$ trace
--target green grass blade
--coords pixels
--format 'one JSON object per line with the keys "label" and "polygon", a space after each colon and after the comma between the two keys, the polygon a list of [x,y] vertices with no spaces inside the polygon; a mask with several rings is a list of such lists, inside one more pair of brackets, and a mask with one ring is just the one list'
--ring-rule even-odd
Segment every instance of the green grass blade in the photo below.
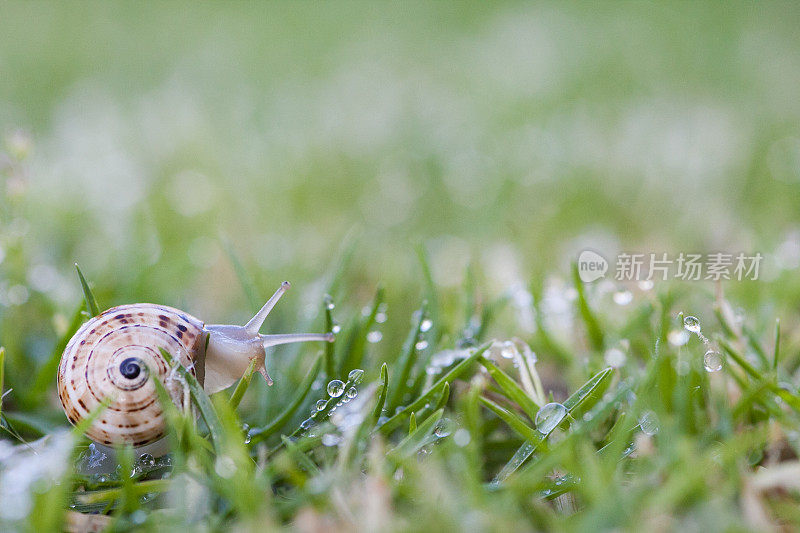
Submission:
{"label": "green grass blade", "polygon": [[433,413],[418,426],[416,426],[416,421],[408,436],[401,440],[399,444],[389,452],[389,457],[398,460],[406,459],[413,456],[424,446],[430,442],[432,434],[436,425],[443,415],[443,411],[441,409]]}
{"label": "green grass blade", "polygon": [[374,422],[377,422],[383,411],[388,390],[388,368],[386,363],[384,362],[381,367],[380,374],[380,380],[381,382],[377,394],[377,400],[372,415]]}
{"label": "green grass blade", "polygon": [[[336,341],[325,344],[324,348],[325,374],[328,379],[333,379],[336,377],[335,354]],[[333,330],[334,322],[332,314],[333,308],[333,301],[331,296],[326,294],[323,301],[325,320],[325,331],[329,332]]]}
{"label": "green grass blade", "polygon": [[[564,419],[567,424],[578,416],[580,411],[585,412],[590,410],[601,400],[604,393],[610,384],[614,371],[609,367],[596,374],[568,398],[563,404],[568,411]],[[534,452],[540,441],[529,441],[522,444],[511,458],[495,477],[492,483],[496,485],[503,482],[521,466]]]}
{"label": "green grass blade", "polygon": [[486,369],[492,377],[498,384],[509,399],[519,405],[529,418],[533,421],[539,408],[536,404],[520,386],[509,376],[485,357],[477,359]]}
{"label": "green grass blade", "polygon": [[568,413],[571,414],[579,408],[586,410],[592,407],[603,394],[607,388],[613,376],[613,369],[609,367],[600,371],[591,378],[581,387],[566,400],[563,404],[567,409]]}
{"label": "green grass blade", "polygon": [[375,324],[377,315],[384,300],[384,291],[382,287],[378,287],[369,313],[365,320],[360,325],[354,337],[347,350],[346,355],[341,364],[341,372],[343,373],[355,368],[359,368],[362,364],[363,359],[367,343],[367,336]]}
{"label": "green grass blade", "polygon": [[232,243],[227,237],[220,236],[222,246],[232,265],[236,276],[244,292],[252,311],[255,312],[259,310],[263,304],[262,299],[251,276],[250,276],[239,257]]}
{"label": "green grass blade", "polygon": [[416,348],[417,340],[419,336],[422,323],[427,317],[427,304],[424,302],[419,310],[406,339],[401,356],[395,365],[399,370],[393,383],[387,403],[387,407],[390,412],[394,409],[399,406],[407,389],[407,383],[418,354]]}
{"label": "green grass blade", "polygon": [[281,429],[288,421],[302,404],[309,392],[322,367],[322,360],[318,357],[304,380],[298,387],[300,392],[295,398],[278,417],[267,425],[261,428],[252,428],[249,432],[250,444],[252,445],[265,440]]}
{"label": "green grass blade", "polygon": [[417,424],[416,417],[415,413],[412,412],[410,416],[409,425],[409,434],[411,434],[415,432],[417,428]]}
{"label": "green grass blade", "polygon": [[87,309],[91,316],[96,316],[100,314],[100,311],[96,299],[83,274],[77,263],[74,263],[82,287],[86,303]]}
{"label": "green grass blade", "polygon": [[201,386],[194,375],[187,371],[185,367],[179,363],[164,349],[160,348],[162,354],[170,367],[174,367],[185,381],[189,388],[190,394],[209,430],[213,442],[216,447],[220,446],[223,433],[223,429],[212,403],[210,399]]}
{"label": "green grass blade", "polygon": [[774,346],[772,366],[774,372],[778,371],[777,370],[780,358],[780,319],[776,319],[775,327],[774,340]]}
{"label": "green grass blade", "polygon": [[440,311],[436,286],[432,273],[425,245],[421,244],[417,248],[417,253],[421,268],[425,285],[425,298],[427,301],[427,313],[432,323],[430,328],[424,335],[429,344],[429,348],[432,350],[439,338],[440,318]]}
{"label": "green grass blade", "polygon": [[428,400],[447,383],[450,383],[457,378],[468,369],[477,358],[488,348],[491,343],[486,343],[478,347],[472,349],[473,353],[458,364],[436,382],[425,392],[418,398],[399,412],[393,416],[384,424],[379,429],[382,434],[387,435],[399,427],[404,418],[423,407]]}
{"label": "green grass blade", "polygon": [[493,412],[516,432],[524,439],[531,443],[538,444],[542,439],[542,435],[535,429],[529,426],[520,416],[484,397],[480,397],[479,401]]}
{"label": "green grass blade", "polygon": [[45,392],[52,386],[55,381],[61,357],[69,341],[80,327],[84,320],[84,314],[85,304],[83,301],[78,307],[73,315],[69,325],[55,346],[46,362],[39,368],[28,393],[25,397],[27,403],[34,403],[38,399],[42,398]]}
{"label": "green grass blade", "polygon": [[579,312],[586,326],[591,346],[594,350],[599,352],[603,350],[604,344],[604,334],[599,322],[595,314],[590,307],[586,298],[584,282],[580,279],[577,263],[572,263],[572,269],[574,284],[578,293],[578,298]]}
{"label": "green grass blade", "polygon": [[232,409],[236,409],[239,405],[252,380],[257,362],[256,358],[253,358],[247,368],[244,374],[238,383],[230,399],[230,404]]}

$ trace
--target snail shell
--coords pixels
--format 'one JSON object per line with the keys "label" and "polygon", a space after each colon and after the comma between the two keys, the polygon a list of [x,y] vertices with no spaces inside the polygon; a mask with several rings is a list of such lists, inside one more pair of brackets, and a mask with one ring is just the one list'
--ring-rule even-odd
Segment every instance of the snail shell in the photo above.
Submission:
{"label": "snail shell", "polygon": [[175,308],[152,304],[134,304],[115,307],[89,320],[76,332],[63,353],[58,372],[58,394],[65,412],[71,423],[75,424],[89,415],[108,397],[110,404],[86,432],[89,438],[101,445],[130,444],[138,448],[157,442],[166,432],[166,424],[153,380],[158,379],[165,387],[174,403],[183,407],[184,383],[177,379],[161,353],[162,349],[195,376],[208,394],[225,389],[238,380],[253,361],[257,363],[254,367],[271,384],[265,365],[266,348],[281,344],[312,341],[334,341],[333,334],[260,334],[259,330],[272,308],[291,285],[284,281],[280,287],[246,325],[204,325],[202,321]]}
{"label": "snail shell", "polygon": [[91,319],[78,330],[67,346],[61,360],[58,375],[58,394],[67,417],[74,424],[96,409],[105,398],[111,398],[111,403],[93,423],[85,434],[94,441],[106,445],[129,443],[137,447],[152,443],[164,436],[166,429],[165,420],[151,376],[156,377],[164,384],[172,399],[178,405],[182,405],[183,387],[179,380],[169,378],[171,370],[159,350],[167,351],[202,382],[203,361],[206,333],[200,320],[172,307],[150,304],[133,304],[114,307]]}

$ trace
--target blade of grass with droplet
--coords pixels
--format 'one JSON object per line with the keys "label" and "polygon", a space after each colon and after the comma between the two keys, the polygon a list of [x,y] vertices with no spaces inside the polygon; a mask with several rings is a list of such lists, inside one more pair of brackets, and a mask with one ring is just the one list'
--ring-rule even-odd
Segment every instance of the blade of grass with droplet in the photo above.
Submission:
{"label": "blade of grass with droplet", "polygon": [[265,440],[274,434],[284,426],[302,404],[312,387],[314,382],[318,375],[322,366],[322,360],[319,356],[304,380],[298,387],[300,392],[295,398],[277,418],[262,428],[254,428],[249,431],[250,443],[252,445]]}
{"label": "blade of grass with droplet", "polygon": [[[613,368],[606,368],[597,373],[575,392],[567,398],[563,404],[567,411],[563,423],[570,424],[572,420],[579,416],[579,411],[588,411],[597,404],[610,384],[613,373]],[[535,450],[540,441],[530,441],[523,444],[496,476],[492,483],[502,483],[526,461]]]}
{"label": "blade of grass with droplet", "polygon": [[501,388],[507,397],[518,405],[532,421],[534,420],[539,408],[536,404],[520,386],[509,376],[485,357],[479,357],[478,362],[485,367],[488,372]]}
{"label": "blade of grass with droplet", "polygon": [[388,390],[388,368],[386,363],[384,362],[381,367],[380,374],[380,384],[377,393],[377,400],[372,413],[373,423],[376,423],[380,417],[383,411]]}
{"label": "blade of grass with droplet", "polygon": [[603,331],[597,318],[588,303],[585,292],[585,287],[583,282],[580,278],[577,263],[572,264],[573,281],[578,294],[578,302],[580,314],[586,326],[592,348],[596,351],[601,352],[604,346],[604,336]]}
{"label": "blade of grass with droplet", "polygon": [[412,369],[416,360],[417,353],[416,346],[422,323],[425,319],[427,315],[427,305],[424,301],[423,304],[417,312],[417,317],[413,322],[404,345],[402,353],[395,366],[399,369],[397,376],[394,381],[387,403],[387,407],[390,412],[399,406],[407,389],[407,383]]}
{"label": "blade of grass with droplet", "polygon": [[380,307],[384,300],[384,292],[383,288],[379,286],[376,291],[372,306],[368,315],[359,328],[345,353],[348,354],[343,358],[340,370],[342,374],[350,370],[361,366],[366,348],[368,334],[376,323],[376,318]]}
{"label": "blade of grass with droplet", "polygon": [[293,459],[297,465],[305,470],[310,474],[317,475],[321,472],[319,468],[305,453],[299,446],[288,437],[282,435],[281,440],[289,455]]}
{"label": "blade of grass with droplet", "polygon": [[426,249],[422,243],[417,248],[417,253],[421,268],[425,287],[425,298],[428,304],[428,308],[427,312],[432,323],[430,329],[424,333],[424,337],[428,342],[431,349],[434,347],[439,338],[440,318],[440,311],[438,301],[438,297]]}
{"label": "blade of grass with droplet", "polygon": [[378,429],[382,434],[387,435],[399,427],[405,417],[410,416],[410,413],[418,410],[437,392],[447,383],[450,383],[456,379],[471,366],[480,355],[492,344],[488,342],[482,345],[472,349],[473,353],[454,367],[446,374],[438,380],[426,391],[410,404],[393,416],[384,424]]}
{"label": "blade of grass with droplet", "polygon": [[480,397],[479,400],[483,405],[492,411],[502,420],[524,439],[536,445],[541,441],[542,435],[535,429],[530,426],[517,414],[484,397]]}
{"label": "blade of grass with droplet", "polygon": [[53,349],[50,356],[37,372],[29,392],[25,397],[26,404],[32,403],[37,401],[44,397],[44,392],[51,387],[56,378],[56,376],[61,357],[69,341],[80,327],[84,320],[85,302],[82,302],[78,307],[73,315],[69,325]]}
{"label": "blade of grass with droplet", "polygon": [[160,347],[160,351],[170,367],[174,367],[185,381],[189,388],[190,394],[209,430],[215,448],[221,444],[223,429],[212,404],[210,399],[201,386],[194,375],[189,372],[184,366],[179,363],[175,362],[174,358],[164,349]]}
{"label": "blade of grass with droplet", "polygon": [[[335,353],[336,341],[327,343],[324,347],[325,374],[328,379],[334,379],[336,376],[335,361]],[[333,307],[333,301],[331,296],[326,294],[323,299],[324,312],[325,318],[325,332],[332,332],[334,323],[332,313]]]}
{"label": "blade of grass with droplet", "polygon": [[96,299],[83,274],[77,263],[74,263],[83,290],[84,296],[86,302],[87,310],[91,315],[92,317],[100,314],[100,312]]}
{"label": "blade of grass with droplet", "polygon": [[436,425],[443,415],[443,410],[439,409],[417,426],[415,426],[405,438],[401,440],[399,444],[386,455],[397,460],[405,459],[411,457],[429,442]]}

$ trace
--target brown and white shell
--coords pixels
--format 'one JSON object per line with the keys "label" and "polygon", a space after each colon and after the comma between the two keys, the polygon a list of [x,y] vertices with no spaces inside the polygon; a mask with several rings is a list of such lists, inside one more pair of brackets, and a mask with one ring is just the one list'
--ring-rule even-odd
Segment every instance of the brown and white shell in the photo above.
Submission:
{"label": "brown and white shell", "polygon": [[[86,322],[71,339],[62,355],[58,375],[58,394],[64,409],[71,423],[75,424],[97,408],[104,399],[111,398],[111,403],[93,423],[86,433],[89,438],[104,445],[129,444],[139,447],[154,442],[163,437],[166,431],[165,419],[151,377],[157,377],[165,386],[177,406],[182,404],[183,386],[177,379],[167,379],[172,371],[160,352],[162,347],[202,382],[203,362],[206,333],[200,320],[173,307],[151,304],[131,304],[112,308]],[[125,362],[144,363],[133,370],[125,372]]]}

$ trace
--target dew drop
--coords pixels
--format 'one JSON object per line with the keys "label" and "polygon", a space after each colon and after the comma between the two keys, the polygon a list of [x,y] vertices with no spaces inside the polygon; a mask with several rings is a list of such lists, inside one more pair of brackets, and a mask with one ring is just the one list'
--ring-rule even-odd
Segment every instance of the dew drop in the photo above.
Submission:
{"label": "dew drop", "polygon": [[332,398],[336,398],[342,395],[344,391],[344,384],[341,380],[335,379],[330,381],[327,385],[327,392]]}
{"label": "dew drop", "polygon": [[156,462],[153,456],[149,453],[141,454],[137,460],[137,466],[144,468],[151,468],[155,466]]}
{"label": "dew drop", "polygon": [[380,312],[376,314],[375,318],[375,322],[380,324],[386,322],[387,318],[387,314],[384,312]]}
{"label": "dew drop", "polygon": [[461,428],[456,431],[453,436],[453,441],[457,446],[462,447],[468,445],[471,440],[471,436],[468,430]]}
{"label": "dew drop", "polygon": [[346,397],[346,398],[351,399],[355,398],[356,397],[358,393],[356,388],[355,387],[351,387],[347,390]]}
{"label": "dew drop", "polygon": [[331,311],[335,309],[335,305],[332,300],[328,300],[326,304],[326,309]]}
{"label": "dew drop", "polygon": [[381,341],[383,336],[381,332],[377,330],[373,330],[369,332],[368,333],[366,337],[367,341],[371,343],[377,343]]}
{"label": "dew drop", "polygon": [[420,327],[420,331],[422,332],[426,332],[430,330],[433,324],[432,320],[428,319],[425,319],[421,322]]}
{"label": "dew drop", "polygon": [[327,405],[327,400],[323,399],[321,399],[316,402],[315,407],[316,410],[319,411],[323,410]]}
{"label": "dew drop", "polygon": [[335,322],[332,326],[331,331],[332,333],[337,334],[341,331],[341,327],[340,324],[336,323]]}
{"label": "dew drop", "polygon": [[502,345],[500,352],[500,354],[503,358],[510,359],[514,358],[515,352],[516,350],[514,344],[510,341],[505,341]]}
{"label": "dew drop", "polygon": [[618,348],[611,348],[605,352],[604,357],[605,363],[609,366],[614,368],[618,368],[622,367],[625,363],[627,358],[625,353]]}
{"label": "dew drop", "polygon": [[560,423],[567,413],[567,410],[565,406],[556,402],[552,402],[545,405],[536,413],[535,422],[537,428],[540,433],[546,434],[550,432]]}
{"label": "dew drop", "polygon": [[701,330],[700,322],[698,318],[694,316],[686,316],[684,319],[684,328],[688,331],[694,333],[699,333]]}
{"label": "dew drop", "polygon": [[688,331],[684,330],[673,330],[668,333],[667,339],[669,343],[673,346],[677,347],[685,345],[689,339],[689,335]]}
{"label": "dew drop", "polygon": [[613,294],[613,301],[618,305],[623,306],[627,305],[631,303],[633,299],[633,295],[631,291],[625,290],[621,290],[623,291],[618,291]]}
{"label": "dew drop", "polygon": [[306,418],[300,425],[300,428],[304,430],[308,429],[314,425],[314,420],[310,418]]}
{"label": "dew drop", "polygon": [[704,355],[704,366],[706,371],[711,372],[716,372],[722,369],[723,363],[722,357],[720,353],[712,349],[707,351]]}
{"label": "dew drop", "polygon": [[349,372],[348,377],[348,381],[354,384],[358,384],[362,381],[364,373],[363,369],[354,369]]}
{"label": "dew drop", "polygon": [[219,476],[227,479],[232,477],[236,471],[236,465],[233,459],[226,455],[220,455],[216,460],[214,466],[215,471]]}
{"label": "dew drop", "polygon": [[426,349],[428,346],[428,342],[424,340],[421,340],[417,342],[415,346],[416,350],[420,351]]}
{"label": "dew drop", "polygon": [[435,436],[439,438],[443,438],[448,436],[452,433],[454,424],[450,419],[446,418],[442,418],[436,425],[434,432]]}
{"label": "dew drop", "polygon": [[335,434],[331,433],[327,433],[322,437],[321,441],[324,446],[329,447],[336,446],[341,441],[341,437]]}
{"label": "dew drop", "polygon": [[639,421],[639,425],[643,433],[649,436],[656,434],[659,430],[659,425],[658,421],[657,416],[653,411],[644,411],[640,416],[638,420]]}

